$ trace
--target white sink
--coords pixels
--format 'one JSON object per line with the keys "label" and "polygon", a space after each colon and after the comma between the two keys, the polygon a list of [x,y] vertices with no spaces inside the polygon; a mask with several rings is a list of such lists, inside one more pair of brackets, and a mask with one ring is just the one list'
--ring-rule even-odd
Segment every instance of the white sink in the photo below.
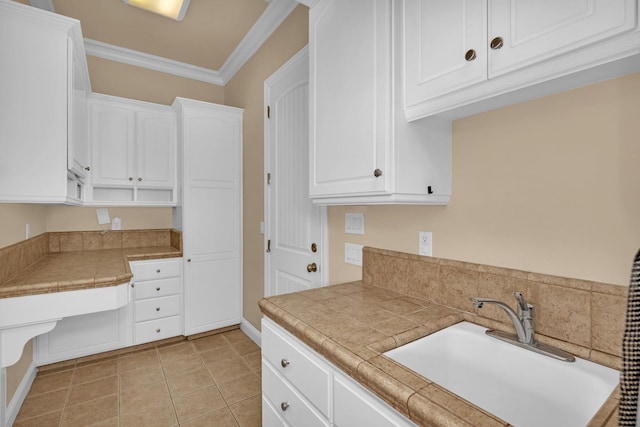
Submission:
{"label": "white sink", "polygon": [[573,363],[558,360],[506,343],[485,335],[486,328],[467,322],[462,322],[383,354],[409,368],[481,408],[518,427],[561,426],[565,427],[576,426],[584,427],[600,408],[619,382],[619,371],[578,358]]}

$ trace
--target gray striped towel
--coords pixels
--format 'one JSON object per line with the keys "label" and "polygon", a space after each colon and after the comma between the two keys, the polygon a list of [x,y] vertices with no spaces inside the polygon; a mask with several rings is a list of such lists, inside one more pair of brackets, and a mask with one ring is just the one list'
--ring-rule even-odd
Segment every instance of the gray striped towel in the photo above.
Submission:
{"label": "gray striped towel", "polygon": [[621,393],[621,397],[618,415],[619,426],[636,426],[636,421],[638,406],[638,393],[640,377],[640,250],[635,257],[632,269],[630,285],[628,293],[627,311],[622,350],[622,370],[620,378]]}

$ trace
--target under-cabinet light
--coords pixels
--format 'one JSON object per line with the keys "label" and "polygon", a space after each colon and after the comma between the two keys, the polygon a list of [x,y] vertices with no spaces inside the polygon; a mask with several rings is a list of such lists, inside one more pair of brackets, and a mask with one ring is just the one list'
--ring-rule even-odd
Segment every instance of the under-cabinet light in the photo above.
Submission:
{"label": "under-cabinet light", "polygon": [[159,14],[172,19],[180,21],[183,20],[185,14],[191,0],[122,0],[124,3],[149,11]]}

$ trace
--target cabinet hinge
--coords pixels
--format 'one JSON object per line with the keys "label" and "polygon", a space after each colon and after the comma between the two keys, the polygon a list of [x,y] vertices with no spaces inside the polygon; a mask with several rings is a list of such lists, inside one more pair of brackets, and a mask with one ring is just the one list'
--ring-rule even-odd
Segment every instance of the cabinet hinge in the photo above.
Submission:
{"label": "cabinet hinge", "polygon": [[270,185],[271,183],[271,173],[267,173],[267,185]]}
{"label": "cabinet hinge", "polygon": [[270,106],[267,106],[267,118],[270,119]]}

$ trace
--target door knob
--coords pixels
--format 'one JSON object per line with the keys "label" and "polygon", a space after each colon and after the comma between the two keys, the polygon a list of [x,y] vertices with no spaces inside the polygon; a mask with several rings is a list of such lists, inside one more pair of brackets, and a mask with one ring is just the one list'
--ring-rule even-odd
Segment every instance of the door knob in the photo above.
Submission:
{"label": "door knob", "polygon": [[312,263],[307,265],[307,271],[310,272],[315,272],[317,271],[317,267],[316,263]]}

